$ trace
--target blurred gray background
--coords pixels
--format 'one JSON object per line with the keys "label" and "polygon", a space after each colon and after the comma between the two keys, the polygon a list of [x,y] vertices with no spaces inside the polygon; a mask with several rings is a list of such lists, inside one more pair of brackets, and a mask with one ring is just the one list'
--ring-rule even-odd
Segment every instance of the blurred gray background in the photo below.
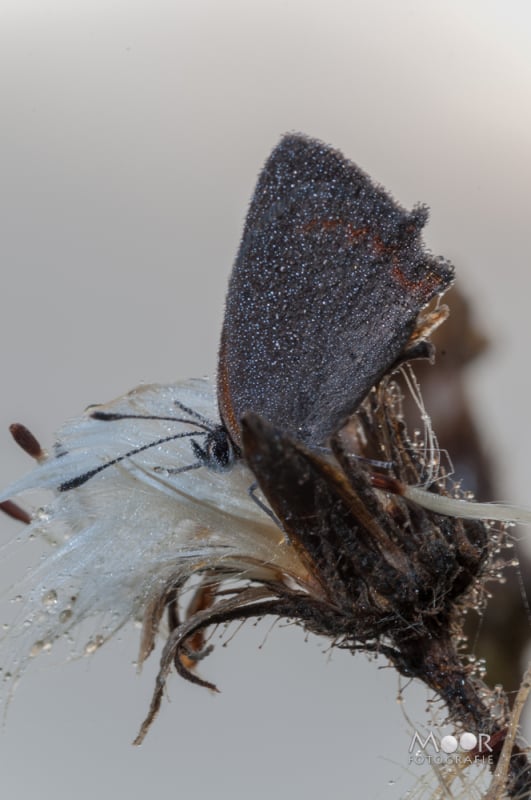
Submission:
{"label": "blurred gray background", "polygon": [[[431,206],[427,245],[455,261],[462,290],[472,298],[478,319],[493,343],[489,354],[470,371],[470,388],[490,451],[496,455],[502,497],[530,505],[529,347],[531,131],[531,6],[523,0],[427,2],[423,0],[269,0],[265,2],[150,0],[3,0],[0,6],[0,245],[2,270],[0,448],[0,482],[3,486],[31,466],[10,440],[6,425],[20,419],[49,444],[59,424],[91,403],[108,400],[141,382],[214,374],[226,284],[257,173],[283,131],[303,131],[338,146],[408,207],[421,200]],[[88,661],[59,665],[41,657],[23,679],[0,735],[0,773],[3,796],[21,798],[200,797],[232,798],[398,798],[414,783],[416,772],[407,773],[407,735],[395,672],[346,653],[323,654],[326,644],[297,630],[249,624],[204,664],[202,672],[223,690],[217,697],[172,677],[160,717],[140,750],[130,745],[150,699],[156,657],[139,679],[133,667],[139,632],[131,629]],[[426,693],[413,686],[406,691],[406,709],[414,721],[425,722]],[[0,518],[0,543],[16,533],[16,524]],[[3,568],[2,585],[13,577]]]}

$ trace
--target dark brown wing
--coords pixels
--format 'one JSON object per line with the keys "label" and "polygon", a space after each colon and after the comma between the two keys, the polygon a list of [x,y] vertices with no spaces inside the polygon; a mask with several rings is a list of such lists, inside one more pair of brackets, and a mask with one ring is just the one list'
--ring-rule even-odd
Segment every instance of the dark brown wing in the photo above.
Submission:
{"label": "dark brown wing", "polygon": [[338,152],[319,142],[300,135],[287,135],[274,150],[262,171],[251,203],[238,256],[230,279],[221,344],[218,379],[218,393],[221,417],[236,445],[241,445],[240,421],[247,412],[255,412],[309,446],[321,446],[356,408],[372,386],[397,361],[414,328],[419,311],[435,295],[443,292],[453,279],[453,270],[447,262],[432,257],[422,248],[421,231],[428,216],[424,207],[406,213],[386,192]]}

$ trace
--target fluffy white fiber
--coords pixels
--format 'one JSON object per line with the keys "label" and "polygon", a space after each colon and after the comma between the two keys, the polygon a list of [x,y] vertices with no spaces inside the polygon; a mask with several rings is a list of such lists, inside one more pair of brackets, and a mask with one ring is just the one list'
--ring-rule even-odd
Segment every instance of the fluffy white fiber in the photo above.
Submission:
{"label": "fluffy white fiber", "polygon": [[[7,676],[18,677],[30,657],[70,632],[87,618],[95,618],[91,640],[78,643],[78,654],[91,651],[129,620],[139,618],[171,577],[184,577],[206,566],[226,565],[245,577],[253,578],[253,562],[258,562],[261,576],[276,561],[295,576],[301,565],[291,564],[279,529],[248,493],[254,478],[241,461],[222,472],[203,467],[183,472],[171,472],[196,462],[189,437],[165,439],[183,433],[197,432],[197,442],[204,442],[193,418],[176,405],[176,401],[215,421],[217,411],[214,390],[207,380],[193,380],[171,385],[144,385],[108,404],[89,408],[84,416],[66,423],[58,433],[55,453],[2,493],[0,502],[39,488],[54,493],[49,505],[36,511],[25,535],[44,537],[54,545],[40,564],[9,591],[11,597],[18,594],[17,617],[0,642],[0,665]],[[92,412],[167,417],[175,419],[92,419]],[[116,462],[101,470],[75,488],[60,492],[57,488],[112,461]],[[189,423],[174,420],[190,418]]]}

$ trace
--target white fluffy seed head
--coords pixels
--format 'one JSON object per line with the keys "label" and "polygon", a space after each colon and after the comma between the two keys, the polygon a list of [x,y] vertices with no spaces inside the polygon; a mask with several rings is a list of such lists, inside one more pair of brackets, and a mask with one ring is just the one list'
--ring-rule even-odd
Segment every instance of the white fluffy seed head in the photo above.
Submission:
{"label": "white fluffy seed head", "polygon": [[[214,388],[207,380],[193,380],[171,385],[143,385],[109,404],[89,408],[84,416],[66,423],[58,433],[56,451],[24,478],[11,486],[0,497],[0,501],[39,489],[51,491],[51,502],[33,513],[32,524],[25,529],[26,536],[43,538],[54,545],[45,559],[9,590],[9,595],[20,599],[14,604],[15,618],[0,641],[0,663],[5,675],[18,676],[32,657],[91,618],[92,635],[73,646],[71,655],[91,653],[130,619],[141,619],[146,608],[166,584],[212,566],[246,578],[286,575],[291,581],[304,583],[305,570],[285,542],[281,531],[248,493],[255,478],[240,460],[225,472],[204,467],[181,472],[175,471],[196,461],[188,436],[177,438],[178,434],[196,432],[199,443],[204,432],[177,402],[214,421],[217,414]],[[64,492],[57,488],[73,483],[79,485]],[[94,411],[105,417],[95,420]]]}

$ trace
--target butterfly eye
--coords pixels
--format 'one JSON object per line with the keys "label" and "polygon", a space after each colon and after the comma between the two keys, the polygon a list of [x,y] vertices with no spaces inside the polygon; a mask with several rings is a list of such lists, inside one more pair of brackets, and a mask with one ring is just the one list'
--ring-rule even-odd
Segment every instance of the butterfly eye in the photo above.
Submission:
{"label": "butterfly eye", "polygon": [[192,449],[197,458],[206,466],[215,470],[223,470],[231,466],[239,455],[239,453],[234,446],[231,441],[228,433],[223,426],[217,426],[210,431],[205,440],[204,445],[200,445],[194,440],[192,440]]}

